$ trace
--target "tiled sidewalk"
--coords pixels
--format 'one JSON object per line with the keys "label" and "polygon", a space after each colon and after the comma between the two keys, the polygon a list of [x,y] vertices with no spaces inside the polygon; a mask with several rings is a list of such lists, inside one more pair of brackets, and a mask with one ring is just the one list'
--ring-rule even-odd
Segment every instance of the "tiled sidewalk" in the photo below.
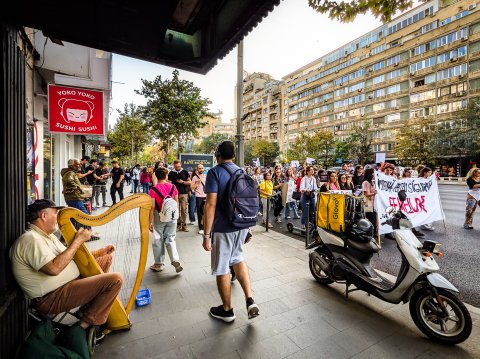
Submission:
{"label": "tiled sidewalk", "polygon": [[[344,286],[334,284],[324,288],[314,280],[308,269],[308,253],[300,242],[275,232],[266,232],[260,227],[255,227],[253,240],[245,246],[245,255],[250,271],[255,301],[259,304],[261,316],[248,321],[242,289],[237,281],[232,286],[232,297],[236,318],[232,324],[226,324],[210,317],[208,313],[209,307],[221,304],[214,277],[210,275],[210,255],[201,248],[201,238],[196,232],[197,226],[189,226],[190,233],[178,233],[177,244],[184,268],[183,272],[176,274],[173,267],[168,265],[162,273],[155,273],[147,269],[142,285],[152,290],[152,301],[149,306],[133,309],[130,316],[133,326],[130,331],[111,333],[96,349],[94,358],[311,358],[480,358],[480,310],[473,308],[474,330],[469,340],[461,345],[450,347],[438,345],[425,338],[415,326],[408,312],[408,305],[390,305],[362,292],[351,293],[349,301],[343,296]],[[152,257],[150,248],[148,266]]]}

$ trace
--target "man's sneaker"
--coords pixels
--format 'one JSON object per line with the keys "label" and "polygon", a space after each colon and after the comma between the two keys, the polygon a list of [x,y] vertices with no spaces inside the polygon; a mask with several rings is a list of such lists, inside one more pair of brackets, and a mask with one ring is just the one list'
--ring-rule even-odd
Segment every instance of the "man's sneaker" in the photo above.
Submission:
{"label": "man's sneaker", "polygon": [[434,227],[430,224],[426,224],[422,226],[422,229],[429,230],[429,231],[433,231],[434,229]]}
{"label": "man's sneaker", "polygon": [[285,219],[291,219],[293,217],[290,216],[286,216]]}
{"label": "man's sneaker", "polygon": [[259,314],[259,308],[258,306],[254,301],[251,297],[247,299],[246,304],[248,316],[248,319],[251,319],[257,317]]}
{"label": "man's sneaker", "polygon": [[177,261],[173,261],[172,264],[174,266],[177,273],[181,272],[183,269],[183,268],[179,262]]}
{"label": "man's sneaker", "polygon": [[468,224],[464,224],[463,228],[466,229],[473,229],[473,226]]}
{"label": "man's sneaker", "polygon": [[258,212],[258,216],[263,216],[263,213],[262,212]]}
{"label": "man's sneaker", "polygon": [[280,218],[281,217],[276,217],[276,221],[277,223],[281,223],[282,222]]}
{"label": "man's sneaker", "polygon": [[203,235],[204,234],[204,230],[200,230],[199,229],[198,234]]}
{"label": "man's sneaker", "polygon": [[211,307],[210,310],[210,315],[215,318],[218,319],[222,320],[226,322],[231,322],[235,320],[235,315],[233,311],[233,308],[227,311],[226,312],[222,305],[221,305],[217,307]]}
{"label": "man's sneaker", "polygon": [[233,266],[230,266],[231,282],[234,282],[236,280],[236,276],[235,272],[233,268]]}

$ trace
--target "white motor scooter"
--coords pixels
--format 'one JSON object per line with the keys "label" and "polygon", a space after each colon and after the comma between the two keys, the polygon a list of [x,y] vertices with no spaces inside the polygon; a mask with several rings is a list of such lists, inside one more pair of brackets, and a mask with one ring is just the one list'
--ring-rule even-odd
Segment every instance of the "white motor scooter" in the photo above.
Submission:
{"label": "white motor scooter", "polygon": [[[310,253],[309,264],[312,275],[320,283],[325,285],[337,282],[346,284],[346,297],[352,291],[361,290],[390,303],[410,302],[409,307],[412,318],[418,328],[434,341],[446,344],[457,344],[463,342],[470,336],[472,328],[472,319],[466,307],[457,297],[458,289],[437,272],[439,267],[433,256],[441,255],[439,242],[427,240],[422,245],[413,233],[411,223],[402,211],[389,207],[386,214],[386,223],[393,227],[393,237],[402,256],[402,263],[396,281],[392,282],[377,272],[370,264],[371,258],[379,249],[373,238],[373,226],[367,219],[360,219],[351,224],[344,233],[332,232],[318,227],[319,239],[308,248],[316,248]],[[404,191],[398,193],[401,203],[405,202],[406,196]],[[356,289],[349,289],[350,285],[354,285]]]}

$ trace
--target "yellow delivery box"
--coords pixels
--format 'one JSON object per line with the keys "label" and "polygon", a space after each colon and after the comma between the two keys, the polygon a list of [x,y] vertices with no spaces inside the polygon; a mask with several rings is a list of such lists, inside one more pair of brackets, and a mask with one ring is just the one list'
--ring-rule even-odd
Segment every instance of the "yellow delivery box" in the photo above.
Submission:
{"label": "yellow delivery box", "polygon": [[345,232],[345,220],[346,200],[348,195],[344,194],[330,193],[322,193],[319,194],[319,198],[317,202],[317,226],[329,230],[340,232]]}

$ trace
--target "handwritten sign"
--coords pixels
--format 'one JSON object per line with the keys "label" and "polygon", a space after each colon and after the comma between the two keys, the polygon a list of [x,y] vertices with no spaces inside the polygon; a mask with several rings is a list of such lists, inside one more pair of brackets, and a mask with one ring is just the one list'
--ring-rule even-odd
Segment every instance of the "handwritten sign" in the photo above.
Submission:
{"label": "handwritten sign", "polygon": [[[375,209],[379,217],[379,223],[384,222],[385,216],[385,211],[387,207],[393,207],[396,209],[401,209],[411,222],[414,227],[440,220],[444,220],[444,214],[442,209],[436,177],[433,175],[427,179],[421,178],[410,178],[397,180],[393,177],[377,172],[376,174],[375,185],[377,192],[375,196]],[[380,225],[379,233],[382,234],[393,232],[392,226],[386,225]],[[403,204],[398,197],[398,192],[402,190],[406,191],[407,197]]]}

